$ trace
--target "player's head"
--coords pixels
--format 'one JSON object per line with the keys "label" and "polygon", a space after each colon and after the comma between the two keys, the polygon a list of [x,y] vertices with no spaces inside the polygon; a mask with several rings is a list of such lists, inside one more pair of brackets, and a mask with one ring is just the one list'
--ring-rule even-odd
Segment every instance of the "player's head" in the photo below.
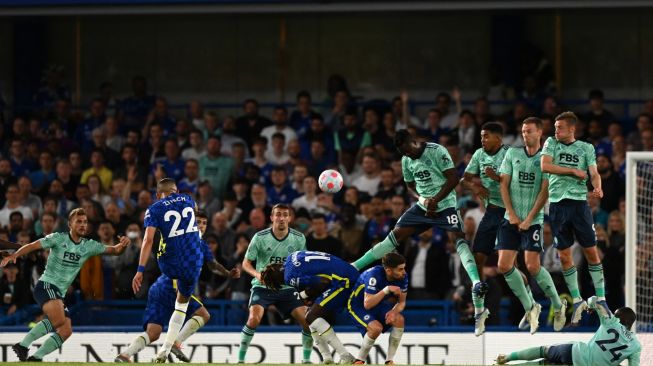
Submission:
{"label": "player's head", "polygon": [[637,319],[636,313],[632,309],[628,307],[621,307],[615,311],[614,315],[619,319],[620,323],[624,326],[629,330],[630,330],[632,326]]}
{"label": "player's head", "polygon": [[199,210],[196,214],[196,221],[198,228],[200,232],[200,236],[203,236],[206,230],[208,222],[208,217],[205,211]]}
{"label": "player's head", "polygon": [[555,137],[557,141],[565,142],[573,140],[575,136],[576,125],[578,121],[578,117],[571,111],[567,111],[560,114],[556,116],[554,125],[555,127]]}
{"label": "player's head", "polygon": [[421,144],[415,140],[408,130],[402,129],[397,131],[394,137],[394,145],[401,155],[407,156],[413,159],[418,159],[421,152]]}
{"label": "player's head", "polygon": [[521,131],[524,142],[526,146],[531,147],[537,146],[540,142],[543,133],[542,128],[542,120],[537,117],[529,117],[523,120]]}
{"label": "player's head", "polygon": [[271,290],[276,291],[280,289],[284,283],[284,269],[283,264],[279,263],[271,263],[266,266],[261,273],[261,279],[267,288]]}
{"label": "player's head", "polygon": [[500,123],[494,122],[486,122],[481,128],[481,143],[484,150],[488,152],[494,151],[498,149],[502,144],[503,136],[503,127]]}
{"label": "player's head", "polygon": [[286,230],[291,222],[292,216],[291,208],[288,205],[279,203],[280,204],[275,204],[272,208],[271,214],[270,218],[272,223],[273,228],[279,230]]}
{"label": "player's head", "polygon": [[174,179],[170,178],[162,178],[157,184],[157,198],[160,199],[177,192],[177,187],[175,182]]}
{"label": "player's head", "polygon": [[384,268],[387,278],[391,281],[395,281],[400,280],[404,278],[406,274],[406,260],[404,256],[395,252],[390,252],[382,257],[382,264]]}
{"label": "player's head", "polygon": [[86,234],[88,222],[87,216],[85,210],[82,208],[77,208],[70,211],[68,218],[68,223],[70,230],[78,236],[82,236]]}

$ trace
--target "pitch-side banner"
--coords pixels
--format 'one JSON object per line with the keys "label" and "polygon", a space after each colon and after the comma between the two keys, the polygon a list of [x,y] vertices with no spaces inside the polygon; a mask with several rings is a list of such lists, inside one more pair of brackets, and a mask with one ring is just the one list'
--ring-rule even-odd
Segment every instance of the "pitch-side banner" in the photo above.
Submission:
{"label": "pitch-side banner", "polygon": [[[497,354],[518,350],[522,348],[575,341],[588,341],[592,335],[588,333],[542,333],[534,335],[527,333],[488,333],[478,338],[471,333],[408,333],[404,334],[394,361],[399,364],[434,364],[438,365],[455,364],[491,364]],[[128,346],[139,333],[75,333],[64,343],[63,348],[46,357],[43,361],[86,362],[112,362],[115,356]],[[251,363],[302,363],[301,333],[271,333],[259,332],[255,336],[248,352],[246,362]],[[240,339],[240,333],[205,333],[201,332],[192,336],[186,343],[183,350],[191,358],[192,362],[205,363],[236,363]],[[23,333],[6,333],[0,335],[0,362],[17,361],[10,346],[22,339]],[[383,364],[386,358],[388,340],[387,335],[382,335],[369,355],[368,363]],[[362,337],[356,333],[340,333],[339,336],[349,351],[356,356]],[[151,362],[161,346],[161,339],[147,347],[134,357],[135,362]],[[29,354],[48,338],[44,337],[33,344]],[[315,349],[312,356],[313,363],[320,363],[320,357]]]}

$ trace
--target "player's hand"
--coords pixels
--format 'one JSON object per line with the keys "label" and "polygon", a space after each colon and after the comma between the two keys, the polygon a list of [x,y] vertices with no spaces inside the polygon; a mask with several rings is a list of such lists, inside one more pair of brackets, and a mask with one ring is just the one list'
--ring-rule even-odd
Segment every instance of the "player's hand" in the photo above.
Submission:
{"label": "player's hand", "polygon": [[597,198],[602,198],[603,196],[603,194],[602,189],[598,188],[594,188],[593,192],[592,190],[592,195]]}
{"label": "player's hand", "polygon": [[264,281],[263,280],[260,272],[257,272],[255,277],[260,283],[264,285]]}
{"label": "player's hand", "polygon": [[481,185],[477,185],[475,189],[474,188],[474,193],[482,199],[487,199],[489,196],[489,192],[485,187]]}
{"label": "player's hand", "polygon": [[584,171],[578,169],[574,169],[573,174],[574,172],[574,176],[578,178],[579,180],[583,180],[587,179],[587,173]]}
{"label": "player's hand", "polygon": [[134,277],[132,283],[132,288],[134,292],[134,294],[138,293],[141,287],[143,279],[143,273],[141,272],[137,272]]}
{"label": "player's hand", "polygon": [[4,267],[8,264],[10,263],[14,263],[15,265],[17,258],[15,254],[15,253],[8,256],[4,257],[0,263],[0,267]]}
{"label": "player's hand", "polygon": [[401,295],[401,289],[397,286],[387,286],[388,289],[392,295],[399,296]]}
{"label": "player's hand", "polygon": [[434,211],[434,213],[437,209],[438,201],[437,201],[433,198],[427,198],[426,201],[426,205],[427,211]]}
{"label": "player's hand", "polygon": [[519,224],[518,229],[521,231],[527,231],[529,230],[531,225],[531,221],[527,219],[528,220],[525,220]]}
{"label": "player's hand", "polygon": [[131,240],[126,236],[120,236],[118,237],[119,241],[118,245],[119,245],[121,250],[128,246],[131,242]]}
{"label": "player's hand", "polygon": [[484,170],[484,172],[487,176],[493,180],[498,181],[500,180],[500,178],[497,174],[495,170],[491,166],[487,166]]}
{"label": "player's hand", "polygon": [[521,221],[517,215],[513,212],[514,213],[509,213],[509,222],[512,226],[513,225],[519,226],[521,223]]}
{"label": "player's hand", "polygon": [[385,324],[391,324],[395,322],[397,314],[397,312],[393,310],[391,310],[387,312],[385,316]]}
{"label": "player's hand", "polygon": [[240,269],[236,267],[234,268],[232,268],[229,272],[229,277],[235,279],[236,279],[240,278],[241,274]]}

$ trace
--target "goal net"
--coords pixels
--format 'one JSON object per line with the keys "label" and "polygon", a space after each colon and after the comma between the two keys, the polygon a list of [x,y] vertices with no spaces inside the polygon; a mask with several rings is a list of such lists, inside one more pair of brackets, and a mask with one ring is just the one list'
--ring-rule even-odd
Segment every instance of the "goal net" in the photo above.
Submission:
{"label": "goal net", "polygon": [[632,308],[636,311],[638,319],[636,326],[637,335],[642,345],[641,365],[653,365],[653,152],[627,152],[626,179],[626,285],[625,289],[626,299],[626,305]]}

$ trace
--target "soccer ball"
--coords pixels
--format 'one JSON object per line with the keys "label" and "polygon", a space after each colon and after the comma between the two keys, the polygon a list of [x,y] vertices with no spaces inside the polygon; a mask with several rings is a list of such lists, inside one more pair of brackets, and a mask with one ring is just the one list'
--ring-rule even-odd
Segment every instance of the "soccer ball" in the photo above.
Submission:
{"label": "soccer ball", "polygon": [[329,193],[336,193],[340,191],[344,184],[343,178],[339,172],[335,170],[324,170],[320,175],[318,181],[319,188],[324,192]]}

